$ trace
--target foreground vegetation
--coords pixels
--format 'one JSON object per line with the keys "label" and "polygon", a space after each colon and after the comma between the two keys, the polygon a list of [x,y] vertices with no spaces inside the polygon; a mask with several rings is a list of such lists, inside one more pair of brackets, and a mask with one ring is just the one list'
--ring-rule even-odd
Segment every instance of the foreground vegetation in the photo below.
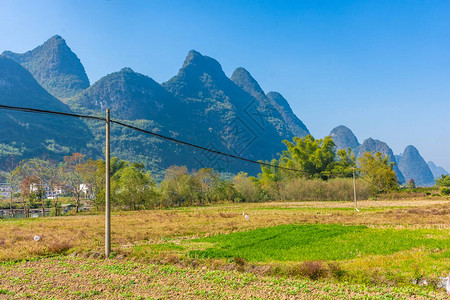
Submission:
{"label": "foreground vegetation", "polygon": [[107,261],[103,260],[60,256],[41,260],[0,265],[0,294],[1,298],[70,299],[95,298],[138,299],[280,299],[407,299],[412,297],[416,299],[444,299],[443,294],[438,291],[425,291],[412,287],[378,287],[359,284],[345,284],[319,281],[313,282],[308,280],[293,278],[281,278],[265,276],[244,272],[203,269],[199,267],[183,267],[170,265],[152,264],[145,264],[114,259]]}
{"label": "foreground vegetation", "polygon": [[[91,275],[80,272],[76,257],[92,259],[86,269],[109,265],[96,273],[95,278],[105,277],[113,280],[100,286],[103,297],[114,291],[129,295],[148,297],[174,297],[185,293],[192,297],[215,297],[223,293],[224,298],[248,298],[252,296],[264,298],[288,297],[307,298],[304,293],[309,290],[323,298],[376,297],[407,298],[411,295],[421,295],[425,298],[443,298],[444,290],[438,287],[439,277],[445,275],[450,264],[450,240],[448,236],[450,211],[449,199],[428,197],[421,199],[366,201],[359,202],[360,213],[355,211],[351,202],[288,202],[250,203],[132,212],[116,212],[112,218],[113,259],[109,262],[102,262],[104,221],[101,215],[90,215],[2,221],[0,228],[0,260],[5,262],[0,269],[3,277],[1,289],[8,293],[20,293],[11,281],[19,282],[40,273],[38,266],[51,264],[52,259],[35,261],[28,274],[14,275],[8,265],[13,260],[25,267],[30,265],[18,261],[39,257],[69,254],[75,258],[54,258],[63,261],[57,274],[63,274],[66,281],[76,274],[90,287],[71,285],[61,291],[60,297],[74,293],[85,295],[100,290],[87,283]],[[142,279],[145,268],[154,268],[167,275],[167,279],[155,281],[155,277]],[[51,289],[62,285],[53,282],[50,275],[43,282],[50,282],[26,293],[45,295],[44,287]],[[181,281],[180,276],[194,276],[197,283],[191,289],[175,283]],[[225,284],[246,276],[254,279],[239,289]],[[114,280],[107,270],[125,269],[128,279]],[[155,291],[143,292],[140,286],[145,283],[155,287]],[[306,289],[298,289],[296,294],[288,294],[298,284]],[[139,283],[120,288],[118,282],[125,286],[137,278]],[[281,286],[278,292],[270,282],[279,282]],[[127,267],[130,261],[139,262],[136,267]],[[35,235],[42,237],[38,243],[32,239]],[[258,287],[263,293],[254,292]]]}

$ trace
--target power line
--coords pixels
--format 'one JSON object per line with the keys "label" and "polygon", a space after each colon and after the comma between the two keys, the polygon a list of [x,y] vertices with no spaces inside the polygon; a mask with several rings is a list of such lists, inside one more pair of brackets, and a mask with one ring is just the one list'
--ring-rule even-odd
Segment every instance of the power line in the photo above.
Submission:
{"label": "power line", "polygon": [[48,114],[53,115],[60,115],[73,117],[89,119],[93,119],[97,120],[106,121],[106,119],[104,118],[93,116],[92,116],[70,113],[53,111],[37,109],[32,108],[16,107],[12,106],[0,105],[0,109],[15,111],[27,112],[32,113]]}
{"label": "power line", "polygon": [[[274,165],[260,161],[253,160],[239,156],[215,150],[194,144],[176,139],[149,131],[141,128],[130,125],[111,119],[110,122],[125,127],[147,134],[151,135],[160,139],[166,140],[175,143],[206,151],[224,156],[259,165],[262,166],[272,167],[285,170],[299,172],[303,173],[304,171],[296,169],[290,168]],[[31,108],[19,107],[12,106],[0,105],[0,109],[15,111],[34,113],[42,114],[59,115],[88,119],[100,120],[106,122],[105,118],[98,117],[78,114],[61,112]]]}

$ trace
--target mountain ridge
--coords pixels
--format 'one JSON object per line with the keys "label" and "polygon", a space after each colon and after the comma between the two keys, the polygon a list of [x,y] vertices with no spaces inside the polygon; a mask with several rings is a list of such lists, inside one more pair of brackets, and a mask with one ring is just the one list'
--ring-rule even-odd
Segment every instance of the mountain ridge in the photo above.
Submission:
{"label": "mountain ridge", "polygon": [[[177,74],[167,81],[160,84],[147,75],[137,73],[128,67],[102,77],[91,86],[81,61],[72,51],[63,38],[57,35],[52,37],[43,44],[22,54],[5,51],[3,57],[10,60],[15,60],[30,75],[21,75],[24,83],[29,83],[28,88],[15,81],[17,97],[27,98],[26,92],[33,94],[34,104],[39,99],[52,103],[54,109],[64,111],[83,111],[96,114],[103,114],[106,107],[111,108],[113,116],[138,126],[173,137],[182,137],[185,141],[221,151],[254,159],[269,160],[276,157],[284,148],[282,140],[309,134],[309,130],[292,110],[287,100],[278,92],[265,93],[261,86],[245,68],[238,66],[231,76],[227,77],[218,61],[195,50],[189,51]],[[185,163],[194,168],[204,167],[212,164],[219,165],[223,162],[215,156],[213,160],[202,152],[191,152],[173,147],[166,147],[154,139],[144,142],[138,134],[123,130],[114,129],[119,136],[116,142],[118,147],[117,154],[126,153],[125,158],[135,158],[148,159],[157,164],[161,164],[166,151],[176,153],[167,163]],[[403,157],[394,155],[388,144],[370,138],[365,140],[362,145],[350,129],[344,126],[338,126],[330,132],[334,139],[338,148],[350,146],[357,155],[362,155],[362,151],[380,151],[390,157],[400,181],[405,181],[397,164]],[[86,131],[90,152],[94,148],[101,149],[103,142],[101,125],[93,125],[86,123],[81,131]],[[11,82],[0,78],[0,87],[5,91],[11,87]],[[9,102],[25,106],[31,103],[23,103],[17,99]],[[229,169],[230,163],[226,162],[222,169]],[[240,164],[235,164],[234,170],[238,170]],[[139,151],[144,151],[145,155],[140,156]],[[16,126],[13,119],[10,126]],[[49,92],[60,99],[52,97]],[[58,100],[64,101],[68,106]],[[35,104],[40,107],[42,103]]]}

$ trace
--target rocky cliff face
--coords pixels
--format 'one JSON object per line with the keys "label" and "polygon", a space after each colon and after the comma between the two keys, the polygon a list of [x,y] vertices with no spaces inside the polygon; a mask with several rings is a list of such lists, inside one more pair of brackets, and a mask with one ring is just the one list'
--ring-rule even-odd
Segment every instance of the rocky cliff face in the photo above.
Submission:
{"label": "rocky cliff face", "polygon": [[64,39],[57,35],[55,35],[40,46],[32,50],[22,54],[14,53],[6,50],[3,54],[19,63],[29,71],[39,83],[42,86],[52,95],[60,99],[66,99],[75,95],[89,87],[89,81],[83,66],[78,58],[67,45]]}
{"label": "rocky cliff face", "polygon": [[413,179],[417,186],[432,186],[435,184],[434,177],[430,169],[427,164],[421,156],[417,149],[414,146],[410,145],[405,148],[403,153],[400,158],[398,166],[404,176],[405,180]]}

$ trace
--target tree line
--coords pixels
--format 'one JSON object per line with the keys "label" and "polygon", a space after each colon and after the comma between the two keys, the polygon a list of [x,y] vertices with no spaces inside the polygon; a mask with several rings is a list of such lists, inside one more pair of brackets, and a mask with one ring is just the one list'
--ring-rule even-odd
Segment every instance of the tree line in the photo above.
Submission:
{"label": "tree line", "polygon": [[[145,169],[143,163],[132,163],[115,157],[111,159],[111,205],[114,210],[134,210],[197,205],[226,202],[298,201],[303,200],[350,200],[353,194],[352,177],[363,178],[357,184],[359,199],[366,199],[371,195],[392,190],[398,187],[397,178],[388,157],[378,153],[366,153],[358,159],[350,149],[336,151],[335,145],[330,136],[323,139],[315,139],[310,135],[303,138],[294,137],[292,142],[285,140],[286,149],[280,156],[278,160],[274,159],[269,163],[273,166],[262,166],[261,171],[256,177],[243,172],[227,178],[210,168],[190,171],[184,166],[174,166],[167,168],[162,182],[156,182],[149,171]],[[62,189],[74,199],[75,211],[79,213],[82,198],[87,197],[94,208],[100,210],[104,208],[105,184],[105,161],[88,159],[84,154],[75,153],[60,162],[42,158],[35,158],[23,161],[6,171],[6,178],[13,192],[10,198],[10,210],[14,205],[13,195],[22,200],[24,211],[39,204],[43,210],[49,206],[49,199],[45,199],[45,190]],[[57,195],[50,200],[56,214],[60,203]],[[278,167],[295,169],[295,171],[283,169]]]}

